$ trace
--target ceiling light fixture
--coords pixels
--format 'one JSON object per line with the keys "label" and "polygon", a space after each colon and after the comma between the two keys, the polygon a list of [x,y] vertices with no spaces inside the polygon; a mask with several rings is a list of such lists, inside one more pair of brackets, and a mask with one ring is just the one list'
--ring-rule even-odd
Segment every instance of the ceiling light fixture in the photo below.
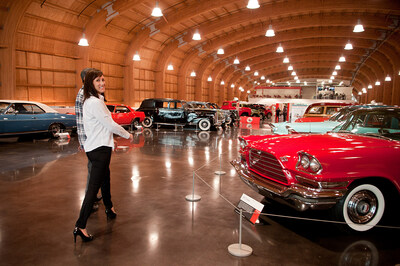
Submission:
{"label": "ceiling light fixture", "polygon": [[231,88],[234,88],[236,86],[233,84],[231,84]]}
{"label": "ceiling light fixture", "polygon": [[385,78],[385,81],[391,81],[391,78],[388,74]]}
{"label": "ceiling light fixture", "polygon": [[305,81],[304,80],[304,85],[307,86],[307,82]]}
{"label": "ceiling light fixture", "polygon": [[210,75],[207,80],[207,81],[211,82],[212,81],[212,77]]}
{"label": "ceiling light fixture", "polygon": [[363,25],[361,23],[360,19],[358,19],[357,24],[357,26],[356,24],[353,30],[353,32],[357,33],[365,31],[364,30]]}
{"label": "ceiling light fixture", "polygon": [[83,35],[78,44],[80,46],[89,46],[88,41],[85,37],[85,33],[83,33]]}
{"label": "ceiling light fixture", "polygon": [[233,62],[233,64],[240,64],[240,62],[238,58],[235,58]]}
{"label": "ceiling light fixture", "polygon": [[337,74],[337,72],[335,71],[333,71],[332,76],[336,76]]}
{"label": "ceiling light fixture", "polygon": [[245,67],[245,71],[250,71],[251,70],[249,65],[248,65]]}
{"label": "ceiling light fixture", "polygon": [[365,93],[363,94],[367,93],[367,90],[365,88],[362,88],[362,93]]}
{"label": "ceiling light fixture", "polygon": [[193,70],[190,75],[192,77],[196,77],[196,72]]}
{"label": "ceiling light fixture", "polygon": [[170,64],[167,66],[167,70],[174,70],[174,68],[172,64]]}
{"label": "ceiling light fixture", "polygon": [[248,3],[247,8],[250,9],[256,9],[260,7],[258,0],[249,0]]}
{"label": "ceiling light fixture", "polygon": [[192,39],[195,40],[201,40],[201,36],[198,30],[197,29],[193,35]]}
{"label": "ceiling light fixture", "polygon": [[296,80],[296,83],[300,83],[301,82],[298,78],[298,80]]}
{"label": "ceiling light fixture", "polygon": [[378,79],[375,83],[376,86],[380,86],[381,85],[379,80]]}
{"label": "ceiling light fixture", "polygon": [[350,39],[347,44],[346,44],[344,49],[347,50],[352,50],[353,48],[352,44],[350,43]]}
{"label": "ceiling light fixture", "polygon": [[294,70],[291,74],[292,76],[296,76],[296,72]]}
{"label": "ceiling light fixture", "polygon": [[159,17],[163,16],[162,12],[158,5],[158,1],[157,0],[154,8],[152,11],[151,15],[155,17]]}
{"label": "ceiling light fixture", "polygon": [[295,75],[294,80],[298,80],[298,77],[296,76]]}
{"label": "ceiling light fixture", "polygon": [[270,37],[274,37],[275,35],[275,33],[273,29],[271,24],[270,23],[268,30],[266,32],[265,36]]}
{"label": "ceiling light fixture", "polygon": [[374,87],[371,85],[372,84],[368,85],[368,89],[372,89]]}
{"label": "ceiling light fixture", "polygon": [[331,75],[330,80],[333,80],[334,78],[334,76],[332,76]]}
{"label": "ceiling light fixture", "polygon": [[289,63],[289,59],[290,58],[286,57],[283,59],[283,63]]}
{"label": "ceiling light fixture", "polygon": [[255,71],[254,74],[254,76],[258,76],[259,75],[258,71]]}
{"label": "ceiling light fixture", "polygon": [[141,59],[139,54],[137,50],[133,57],[133,61],[140,61]]}
{"label": "ceiling light fixture", "polygon": [[282,46],[281,45],[280,43],[276,50],[277,53],[283,53],[284,51]]}
{"label": "ceiling light fixture", "polygon": [[265,80],[265,76],[263,74],[260,78],[261,80]]}
{"label": "ceiling light fixture", "polygon": [[225,85],[225,82],[222,80],[220,83],[220,85]]}
{"label": "ceiling light fixture", "polygon": [[217,51],[217,54],[222,55],[224,54],[224,49],[223,48],[219,48]]}
{"label": "ceiling light fixture", "polygon": [[288,68],[289,71],[292,71],[293,70],[293,66],[291,65],[289,65]]}
{"label": "ceiling light fixture", "polygon": [[344,56],[343,55],[339,58],[339,62],[345,62],[346,60]]}
{"label": "ceiling light fixture", "polygon": [[340,70],[341,68],[341,66],[340,65],[336,65],[335,68],[335,70]]}

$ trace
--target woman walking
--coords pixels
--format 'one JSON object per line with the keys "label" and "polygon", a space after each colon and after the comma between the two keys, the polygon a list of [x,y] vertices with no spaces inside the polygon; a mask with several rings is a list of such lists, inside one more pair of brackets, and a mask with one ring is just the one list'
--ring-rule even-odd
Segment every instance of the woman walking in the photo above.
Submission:
{"label": "woman walking", "polygon": [[88,72],[85,77],[84,88],[83,121],[85,131],[87,138],[84,144],[84,149],[91,164],[91,170],[89,184],[81,207],[80,214],[75,226],[73,233],[75,243],[77,235],[81,237],[84,242],[93,240],[93,236],[89,234],[86,229],[86,224],[92,210],[93,205],[96,200],[97,191],[101,188],[103,201],[107,218],[113,219],[117,216],[111,200],[110,185],[110,171],[109,166],[111,158],[112,149],[114,148],[113,134],[132,140],[133,136],[119,125],[113,121],[111,115],[104,102],[104,98],[102,95],[105,91],[105,80],[103,74],[100,70],[94,69]]}

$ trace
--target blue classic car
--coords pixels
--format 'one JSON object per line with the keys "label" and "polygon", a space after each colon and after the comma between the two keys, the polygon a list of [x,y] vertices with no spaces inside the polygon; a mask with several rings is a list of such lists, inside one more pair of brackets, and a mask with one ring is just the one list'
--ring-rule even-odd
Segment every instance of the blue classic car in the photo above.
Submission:
{"label": "blue classic car", "polygon": [[364,109],[360,109],[355,111],[350,114],[348,118],[344,123],[337,126],[331,132],[340,132],[360,134],[371,133],[379,133],[379,134],[400,132],[400,107],[380,107],[382,108]]}
{"label": "blue classic car", "polygon": [[352,106],[348,106],[341,108],[338,112],[331,116],[328,120],[321,122],[296,122],[290,123],[286,122],[276,123],[271,123],[269,124],[273,133],[278,135],[296,133],[326,133],[343,124],[349,117],[352,112],[358,109],[368,109],[377,108],[383,106],[369,105],[354,105]]}
{"label": "blue classic car", "polygon": [[76,129],[76,120],[75,115],[65,114],[61,114],[47,105],[41,103],[29,101],[7,100],[0,100],[0,136],[17,136],[27,134],[48,132],[53,137],[57,137],[59,133],[67,129]]}

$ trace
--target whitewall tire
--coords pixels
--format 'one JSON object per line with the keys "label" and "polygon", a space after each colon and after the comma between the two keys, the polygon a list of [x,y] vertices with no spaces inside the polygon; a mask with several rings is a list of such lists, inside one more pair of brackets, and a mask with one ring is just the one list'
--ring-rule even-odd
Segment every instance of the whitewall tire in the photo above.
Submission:
{"label": "whitewall tire", "polygon": [[198,125],[200,129],[200,130],[204,131],[208,131],[211,127],[211,122],[207,119],[201,119],[198,123]]}
{"label": "whitewall tire", "polygon": [[381,190],[377,186],[370,184],[362,184],[356,186],[348,192],[344,198],[337,204],[336,209],[337,213],[340,213],[342,218],[352,230],[361,232],[369,230],[377,225],[383,217],[385,209],[385,199]]}

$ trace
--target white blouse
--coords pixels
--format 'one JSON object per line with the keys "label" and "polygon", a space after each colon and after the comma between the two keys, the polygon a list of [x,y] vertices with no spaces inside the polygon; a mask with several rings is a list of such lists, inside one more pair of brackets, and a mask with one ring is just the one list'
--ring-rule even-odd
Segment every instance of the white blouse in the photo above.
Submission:
{"label": "white blouse", "polygon": [[101,94],[98,98],[92,96],[84,101],[83,108],[83,120],[84,128],[87,138],[84,144],[85,152],[89,152],[101,146],[106,146],[114,148],[113,134],[116,134],[124,138],[128,139],[130,135],[126,130],[119,125],[112,119],[111,114],[104,102],[104,98]]}

